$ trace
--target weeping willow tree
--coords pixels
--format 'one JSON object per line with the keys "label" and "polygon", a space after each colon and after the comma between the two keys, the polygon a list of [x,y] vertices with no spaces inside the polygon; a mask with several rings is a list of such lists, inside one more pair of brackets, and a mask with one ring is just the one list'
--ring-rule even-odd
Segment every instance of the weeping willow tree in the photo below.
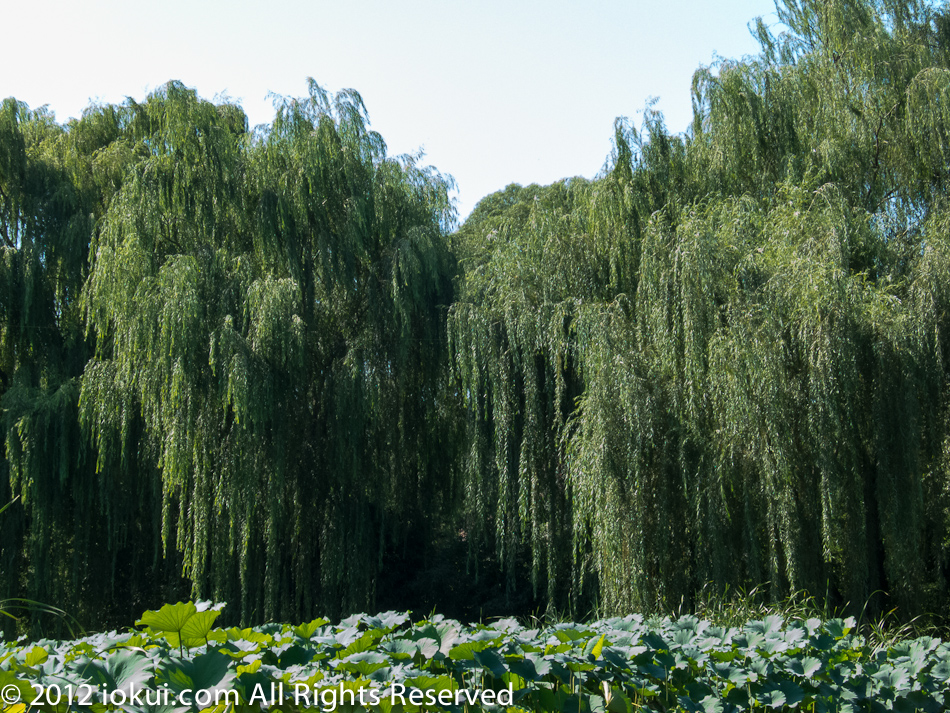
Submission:
{"label": "weeping willow tree", "polygon": [[87,271],[88,238],[99,193],[81,155],[67,133],[44,108],[34,111],[10,98],[0,103],[0,403],[5,457],[0,466],[0,498],[5,504],[19,498],[0,520],[0,598],[23,597],[47,601],[88,601],[103,593],[94,575],[103,568],[96,551],[100,541],[96,526],[84,519],[86,510],[97,506],[95,474],[86,458],[77,416],[79,381],[89,352],[83,334],[79,296]]}
{"label": "weeping willow tree", "polygon": [[950,478],[947,427],[947,210],[950,19],[923,2],[807,1],[779,3],[780,35],[758,22],[761,55],[699,70],[693,83],[695,119],[687,135],[672,137],[649,109],[640,131],[618,121],[614,154],[598,180],[508,190],[482,202],[456,238],[465,270],[449,321],[454,363],[470,412],[467,483],[484,531],[513,568],[520,551],[547,587],[548,603],[559,608],[597,605],[610,612],[661,609],[692,602],[710,581],[717,590],[766,584],[774,598],[802,590],[859,608],[879,589],[909,614],[945,605],[950,567]]}
{"label": "weeping willow tree", "polygon": [[350,90],[331,97],[312,81],[307,98],[280,100],[274,123],[251,131],[239,106],[209,103],[174,81],[140,103],[95,107],[63,127],[50,116],[8,99],[0,113],[0,291],[0,368],[5,448],[0,499],[20,498],[2,517],[0,593],[61,605],[91,624],[120,620],[167,599],[189,595],[229,601],[242,620],[288,619],[372,607],[377,575],[396,546],[424,550],[446,526],[453,498],[457,403],[446,366],[444,316],[452,297],[455,263],[444,239],[455,218],[448,196],[452,181],[410,156],[388,157],[382,137],[371,131],[361,98]]}
{"label": "weeping willow tree", "polygon": [[452,487],[451,409],[444,366],[444,308],[451,300],[452,261],[442,236],[453,219],[446,178],[409,157],[388,158],[382,137],[369,130],[361,98],[351,90],[331,97],[312,82],[308,98],[282,102],[273,125],[252,133],[238,108],[201,101],[188,89],[173,83],[130,111],[129,131],[141,156],[130,166],[91,246],[92,268],[81,299],[97,351],[84,370],[79,405],[81,423],[95,441],[98,473],[117,478],[151,469],[160,485],[162,547],[178,551],[195,596],[229,600],[245,619],[300,618],[318,610],[337,613],[372,606],[375,580],[389,541],[410,535],[422,543]]}

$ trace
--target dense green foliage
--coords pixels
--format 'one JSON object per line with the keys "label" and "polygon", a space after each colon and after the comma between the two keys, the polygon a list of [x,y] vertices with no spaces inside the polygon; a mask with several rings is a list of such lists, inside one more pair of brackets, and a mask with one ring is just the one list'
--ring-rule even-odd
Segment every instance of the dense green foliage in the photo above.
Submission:
{"label": "dense green foliage", "polygon": [[[273,125],[251,134],[238,107],[209,104],[174,82],[142,104],[95,108],[65,129],[8,101],[4,116],[14,149],[1,185],[15,214],[5,216],[3,360],[6,451],[10,473],[1,486],[23,496],[16,518],[3,521],[4,586],[10,594],[26,579],[30,598],[62,602],[128,595],[109,588],[148,585],[168,553],[197,592],[237,599],[243,619],[288,616],[322,607],[334,612],[368,605],[386,541],[408,531],[420,542],[451,489],[450,450],[439,447],[453,424],[445,363],[444,315],[451,296],[452,261],[443,237],[452,219],[445,178],[408,158],[388,159],[381,137],[368,130],[361,99],[350,91],[331,98],[313,84],[308,98],[284,102]],[[88,198],[74,182],[90,183]]]}
{"label": "dense green foliage", "polygon": [[695,120],[687,136],[672,136],[649,110],[640,132],[618,121],[615,152],[602,179],[510,189],[483,200],[456,237],[464,275],[449,321],[455,367],[472,413],[469,481],[481,496],[471,515],[477,520],[492,502],[499,551],[512,558],[519,545],[529,552],[551,604],[577,607],[592,587],[605,611],[651,610],[691,601],[708,581],[721,588],[768,582],[774,597],[802,589],[855,604],[883,589],[909,611],[945,609],[950,561],[950,442],[947,407],[950,258],[946,190],[950,160],[950,23],[920,3],[789,2],[778,8],[789,31],[774,37],[760,25],[763,54],[743,62],[724,62],[695,74]]}
{"label": "dense green foliage", "polygon": [[145,613],[137,623],[141,631],[98,634],[71,641],[42,640],[34,643],[0,643],[0,685],[9,712],[54,711],[107,711],[110,704],[123,710],[171,713],[278,710],[289,711],[472,711],[493,710],[592,713],[647,711],[718,713],[753,710],[833,712],[946,710],[950,665],[950,644],[927,636],[876,649],[853,633],[854,619],[784,621],[779,615],[724,629],[692,616],[646,620],[637,614],[584,624],[565,623],[529,630],[511,618],[470,627],[440,616],[413,623],[408,613],[356,614],[335,625],[322,618],[301,625],[271,624],[253,628],[215,628],[221,607],[180,603]]}
{"label": "dense green foliage", "polygon": [[[20,498],[0,516],[0,599],[23,597],[67,608],[86,622],[129,620],[140,608],[183,595],[228,600],[242,623],[357,611],[423,588],[404,579],[499,582],[507,606],[618,613],[692,605],[705,587],[721,592],[763,584],[774,599],[802,589],[837,604],[899,606],[906,615],[947,609],[950,585],[950,13],[927,3],[885,0],[787,0],[778,4],[780,27],[758,26],[761,54],[700,69],[694,77],[694,124],[684,135],[671,135],[649,109],[639,130],[618,119],[614,152],[599,178],[508,189],[484,199],[455,233],[449,179],[411,157],[390,158],[352,90],[331,97],[312,82],[308,97],[280,102],[273,124],[250,130],[239,106],[208,103],[174,82],[139,103],[94,107],[65,126],[10,99],[0,109],[0,400],[5,456],[0,463],[0,505]],[[456,592],[446,611],[472,596]]]}

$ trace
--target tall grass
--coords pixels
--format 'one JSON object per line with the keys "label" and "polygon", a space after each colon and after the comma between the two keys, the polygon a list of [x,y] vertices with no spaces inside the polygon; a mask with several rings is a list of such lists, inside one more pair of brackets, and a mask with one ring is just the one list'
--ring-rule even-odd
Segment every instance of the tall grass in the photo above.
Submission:
{"label": "tall grass", "polygon": [[[767,596],[768,583],[747,590],[742,589],[715,593],[711,582],[702,591],[702,596],[693,612],[677,611],[676,615],[690,613],[724,627],[740,627],[747,622],[776,614],[787,620],[816,618],[823,621],[834,618],[842,618],[855,609],[849,603],[839,606],[828,605],[828,597],[818,598],[805,591],[797,591],[781,601],[770,601]],[[873,651],[887,650],[899,641],[927,636],[950,639],[950,621],[936,614],[928,614],[906,619],[896,607],[875,616],[870,615],[872,599],[885,592],[873,592],[863,605],[856,619],[855,632],[863,636]]]}

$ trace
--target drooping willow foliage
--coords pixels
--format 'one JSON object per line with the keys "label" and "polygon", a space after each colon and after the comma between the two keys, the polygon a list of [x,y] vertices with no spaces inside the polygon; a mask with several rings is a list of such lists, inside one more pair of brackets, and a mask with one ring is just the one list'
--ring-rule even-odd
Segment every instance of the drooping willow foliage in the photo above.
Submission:
{"label": "drooping willow foliage", "polygon": [[76,151],[79,141],[94,143],[98,137],[92,125],[74,142],[44,109],[33,111],[9,98],[0,104],[0,391],[5,457],[0,464],[0,500],[6,504],[19,495],[18,507],[8,508],[0,519],[0,600],[16,596],[75,602],[71,593],[84,586],[93,597],[101,593],[88,577],[90,554],[100,545],[96,529],[84,526],[85,511],[98,503],[98,490],[78,421],[77,402],[82,372],[90,353],[86,346],[79,298],[87,271],[88,243],[98,196],[87,160]]}
{"label": "drooping willow foliage", "polygon": [[[93,109],[70,127],[46,129],[70,151],[85,152],[64,170],[93,176],[91,206],[54,205],[80,215],[78,255],[31,255],[33,232],[58,247],[73,223],[43,214],[46,206],[21,205],[21,219],[4,220],[5,228],[23,232],[8,239],[4,335],[5,419],[10,490],[22,495],[28,538],[37,544],[18,568],[17,538],[4,538],[5,570],[28,579],[34,597],[62,601],[54,581],[70,557],[48,550],[50,528],[63,527],[62,547],[91,558],[90,551],[129,552],[132,561],[112,563],[106,582],[146,576],[169,554],[197,595],[237,604],[245,621],[365,608],[373,602],[375,579],[388,541],[408,535],[421,542],[451,490],[453,466],[445,443],[454,421],[445,361],[444,315],[451,299],[453,264],[443,236],[454,218],[447,194],[451,181],[409,157],[390,159],[380,136],[369,130],[361,99],[352,91],[330,97],[314,83],[307,98],[282,102],[272,125],[250,133],[240,108],[203,101],[173,82],[143,103]],[[24,354],[52,353],[52,346],[30,344],[30,339],[73,346],[71,372],[55,361],[21,365]],[[71,498],[77,518],[64,524],[56,503]],[[40,119],[11,104],[29,130],[40,131]],[[25,136],[27,172],[35,170],[29,150],[44,145]],[[102,124],[108,128],[106,140],[83,146]],[[18,185],[4,175],[4,193]],[[44,287],[64,294],[30,294]]]}
{"label": "drooping willow foliage", "polygon": [[924,2],[780,2],[781,33],[758,25],[762,54],[742,62],[726,61],[697,72],[694,82],[694,123],[685,136],[672,136],[649,110],[640,131],[618,121],[614,153],[601,179],[510,189],[482,201],[456,238],[464,272],[449,322],[454,362],[471,415],[467,470],[473,521],[492,515],[486,532],[512,566],[520,548],[545,586],[549,606],[582,608],[591,598],[610,612],[688,605],[710,584],[719,592],[766,583],[775,598],[803,590],[860,607],[878,589],[906,611],[937,611],[946,604],[950,571],[950,472],[947,398],[950,219],[947,197],[950,157],[950,20]]}
{"label": "drooping willow foliage", "polygon": [[[175,82],[139,102],[93,107],[65,126],[10,99],[0,109],[0,391],[5,458],[0,462],[0,504],[20,499],[0,516],[0,600],[18,595],[66,607],[87,621],[124,623],[142,610],[185,595],[226,601],[240,620],[293,619],[373,608],[406,563],[429,569],[420,583],[454,572],[461,592],[503,572],[502,600],[580,614],[687,607],[704,594],[761,586],[775,599],[802,590],[839,604],[898,605],[906,615],[947,609],[950,555],[950,14],[927,3],[874,0],[785,0],[774,28],[758,24],[759,56],[702,67],[693,78],[694,120],[688,133],[673,136],[649,108],[639,129],[617,120],[614,151],[600,177],[506,189],[484,199],[455,234],[449,179],[411,157],[389,157],[355,91],[330,96],[313,82],[307,97],[279,101],[274,122],[251,130],[239,106],[205,101]],[[440,567],[466,545],[470,558]]]}

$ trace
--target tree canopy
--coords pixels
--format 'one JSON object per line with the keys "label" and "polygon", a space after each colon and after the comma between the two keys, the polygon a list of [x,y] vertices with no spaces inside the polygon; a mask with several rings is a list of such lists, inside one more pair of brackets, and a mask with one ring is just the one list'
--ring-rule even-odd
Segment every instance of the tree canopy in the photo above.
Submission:
{"label": "tree canopy", "polygon": [[[351,90],[331,97],[313,82],[307,98],[282,102],[273,125],[252,133],[239,107],[202,101],[182,85],[172,82],[140,104],[93,108],[68,128],[51,126],[10,102],[5,111],[20,148],[20,173],[42,180],[44,142],[58,141],[75,154],[66,169],[95,185],[83,211],[60,198],[49,217],[46,204],[13,194],[22,216],[3,223],[14,236],[7,247],[4,373],[11,382],[3,396],[11,489],[22,494],[26,533],[37,545],[22,567],[31,567],[31,595],[58,598],[43,527],[64,527],[63,548],[128,552],[131,567],[154,568],[169,553],[197,595],[239,601],[244,619],[300,616],[304,611],[364,608],[373,601],[375,577],[387,540],[428,525],[451,490],[452,465],[440,443],[451,424],[446,396],[444,315],[451,298],[453,262],[444,237],[454,218],[447,192],[451,181],[411,157],[389,158],[382,138],[370,130],[361,98]],[[56,363],[20,363],[23,353],[47,355],[55,338],[71,339],[71,373]],[[79,249],[66,256],[37,254],[40,238],[54,250],[79,231]],[[70,495],[81,511],[71,526],[60,521],[55,503]],[[5,174],[4,193],[23,190]],[[127,577],[112,561],[111,582]],[[10,537],[7,558],[16,558],[16,539]],[[76,202],[66,174],[62,191]]]}
{"label": "tree canopy", "polygon": [[469,549],[455,576],[502,575],[505,600],[582,614],[661,610],[692,604],[702,595],[763,585],[771,598],[805,590],[834,604],[897,606],[907,615],[940,610],[950,601],[950,204],[950,13],[929,3],[885,0],[782,0],[775,28],[758,23],[759,55],[699,68],[693,82],[694,119],[688,132],[675,136],[648,105],[639,126],[617,119],[613,152],[598,177],[506,189],[483,199],[459,229],[450,198],[452,180],[413,156],[390,157],[356,91],[329,94],[311,80],[307,97],[279,100],[273,123],[251,130],[239,106],[205,101],[176,81],[138,102],[93,107],[66,125],[9,98],[0,107],[0,395],[5,448],[0,473],[0,506],[21,496],[0,518],[0,596],[51,601],[89,618],[126,616],[179,594],[229,601],[244,622],[371,609],[409,550],[425,568],[457,544]]}
{"label": "tree canopy", "polygon": [[694,77],[694,122],[686,135],[672,136],[649,108],[639,129],[618,120],[614,153],[600,178],[592,182],[574,179],[544,188],[513,186],[481,203],[458,235],[463,276],[449,319],[454,365],[471,412],[468,481],[498,507],[491,522],[500,553],[526,548],[551,606],[575,607],[591,595],[607,611],[651,610],[694,601],[710,582],[719,592],[766,583],[775,598],[803,590],[857,606],[882,589],[906,611],[933,611],[946,602],[950,527],[947,416],[948,211],[948,15],[921,2],[780,2],[781,34],[759,24],[760,56],[701,68]]}

